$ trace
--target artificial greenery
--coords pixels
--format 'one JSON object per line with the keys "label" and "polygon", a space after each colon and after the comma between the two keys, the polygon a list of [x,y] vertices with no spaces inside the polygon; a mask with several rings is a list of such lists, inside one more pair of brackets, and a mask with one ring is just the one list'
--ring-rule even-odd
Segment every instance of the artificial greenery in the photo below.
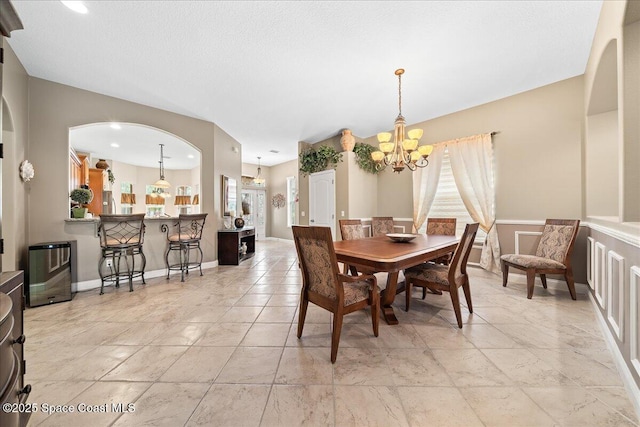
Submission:
{"label": "artificial greenery", "polygon": [[112,184],[114,184],[115,180],[115,177],[111,169],[107,169],[108,175],[108,181]]}
{"label": "artificial greenery", "polygon": [[335,168],[338,162],[342,162],[342,153],[336,151],[336,149],[330,146],[323,145],[316,149],[312,147],[300,153],[299,158],[300,162],[300,166],[299,170],[306,176],[313,173],[325,170],[329,166]]}
{"label": "artificial greenery", "polygon": [[369,173],[376,174],[381,171],[376,168],[376,162],[372,159],[371,154],[372,152],[377,151],[377,148],[371,145],[363,143],[356,143],[354,147],[353,151],[356,155],[356,161],[361,169]]}
{"label": "artificial greenery", "polygon": [[82,188],[78,188],[73,190],[72,190],[70,194],[70,198],[74,201],[82,205],[82,204],[86,204],[90,202],[92,198],[92,194],[90,190]]}

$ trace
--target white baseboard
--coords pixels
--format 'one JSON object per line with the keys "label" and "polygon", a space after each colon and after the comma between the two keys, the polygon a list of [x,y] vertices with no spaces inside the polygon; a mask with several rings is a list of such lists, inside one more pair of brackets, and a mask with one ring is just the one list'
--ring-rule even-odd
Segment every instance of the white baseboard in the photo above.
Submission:
{"label": "white baseboard", "polygon": [[638,419],[640,420],[640,387],[636,383],[630,370],[624,359],[608,326],[592,293],[589,291],[589,297],[596,313],[597,319],[606,341],[607,345],[612,353],[615,364],[620,375],[626,390],[634,406]]}
{"label": "white baseboard", "polygon": [[[72,284],[72,292],[81,292],[90,290],[100,288],[101,284],[101,279],[93,279],[91,280],[84,281]],[[145,271],[145,279],[148,279],[166,276],[166,269],[165,268],[156,270],[149,271]],[[205,270],[205,269],[214,268],[218,266],[218,260],[207,262],[202,263],[202,269]],[[135,282],[141,282],[143,278],[137,277],[132,280]],[[126,281],[122,283],[126,283]]]}

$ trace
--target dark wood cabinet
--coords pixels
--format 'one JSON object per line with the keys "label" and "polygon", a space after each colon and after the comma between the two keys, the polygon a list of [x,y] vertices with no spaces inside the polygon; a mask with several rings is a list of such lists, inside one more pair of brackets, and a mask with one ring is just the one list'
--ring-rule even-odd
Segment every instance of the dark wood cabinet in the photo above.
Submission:
{"label": "dark wood cabinet", "polygon": [[[255,230],[252,226],[241,229],[227,230],[220,230],[218,233],[218,265],[237,265],[244,260],[253,257],[255,253]],[[242,249],[246,245],[246,253]]]}
{"label": "dark wood cabinet", "polygon": [[[0,273],[0,293],[7,295],[0,302],[0,314],[4,320],[0,324],[0,330],[5,326],[12,326],[10,330],[3,331],[4,340],[0,344],[0,375],[6,376],[4,384],[0,384],[0,403],[5,404],[25,403],[31,390],[31,385],[24,386],[24,377],[26,370],[26,364],[24,360],[24,352],[23,348],[25,340],[23,328],[23,313],[25,305],[24,294],[24,275],[22,271]],[[0,425],[9,427],[26,425],[31,413],[23,411],[13,412],[0,411]]]}

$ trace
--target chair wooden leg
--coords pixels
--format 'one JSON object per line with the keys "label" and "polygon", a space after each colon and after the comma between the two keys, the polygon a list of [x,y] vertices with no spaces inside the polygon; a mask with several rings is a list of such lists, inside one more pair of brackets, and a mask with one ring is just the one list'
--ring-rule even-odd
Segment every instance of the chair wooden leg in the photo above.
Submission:
{"label": "chair wooden leg", "polygon": [[307,309],[308,305],[308,300],[306,299],[304,295],[301,296],[301,301],[299,311],[299,317],[297,333],[297,338],[301,338],[302,333],[306,316]]}
{"label": "chair wooden leg", "polygon": [[[405,311],[409,311],[410,307],[412,288],[413,287],[411,281],[407,280],[405,280],[405,298],[406,296],[405,305]],[[424,291],[425,287],[424,289],[423,287],[423,293]]]}
{"label": "chair wooden leg", "polygon": [[508,274],[509,268],[508,263],[507,265],[505,261],[501,261],[501,266],[503,278],[503,287],[505,287],[507,286]]}
{"label": "chair wooden leg", "polygon": [[427,289],[428,288],[424,287],[422,289],[422,299],[424,300],[426,297]]}
{"label": "chair wooden leg", "polygon": [[467,304],[469,312],[473,314],[473,310],[471,296],[469,282],[467,276],[467,278],[462,286]]}
{"label": "chair wooden leg", "polygon": [[380,303],[380,297],[379,293],[376,288],[375,290],[371,291],[372,293],[371,313],[372,317],[372,324],[374,336],[378,338],[379,332],[379,321],[380,313],[379,315]]}
{"label": "chair wooden leg", "polygon": [[572,270],[570,267],[565,273],[565,279],[567,283],[572,300],[576,300],[576,294],[574,280]]}
{"label": "chair wooden leg", "polygon": [[546,274],[540,274],[541,281],[544,289],[548,289],[547,288]]}
{"label": "chair wooden leg", "polygon": [[338,349],[341,332],[343,321],[343,313],[339,308],[337,313],[334,313],[333,324],[332,338],[331,351],[331,362],[335,363],[337,356]]}
{"label": "chair wooden leg", "polygon": [[535,276],[535,269],[528,269],[526,270],[527,282],[527,299],[531,299],[533,295]]}
{"label": "chair wooden leg", "polygon": [[462,328],[462,321],[460,305],[459,298],[458,289],[454,284],[451,289],[450,294],[454,311],[456,316],[457,321],[459,328]]}

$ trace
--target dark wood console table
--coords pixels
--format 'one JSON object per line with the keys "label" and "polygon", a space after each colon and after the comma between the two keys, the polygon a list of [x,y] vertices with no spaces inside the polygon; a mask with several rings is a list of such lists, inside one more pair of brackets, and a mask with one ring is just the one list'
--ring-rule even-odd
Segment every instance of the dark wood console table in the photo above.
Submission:
{"label": "dark wood console table", "polygon": [[[244,260],[255,256],[255,227],[246,227],[241,229],[222,230],[218,231],[218,265],[237,265]],[[242,253],[243,244],[246,245],[246,253]]]}

